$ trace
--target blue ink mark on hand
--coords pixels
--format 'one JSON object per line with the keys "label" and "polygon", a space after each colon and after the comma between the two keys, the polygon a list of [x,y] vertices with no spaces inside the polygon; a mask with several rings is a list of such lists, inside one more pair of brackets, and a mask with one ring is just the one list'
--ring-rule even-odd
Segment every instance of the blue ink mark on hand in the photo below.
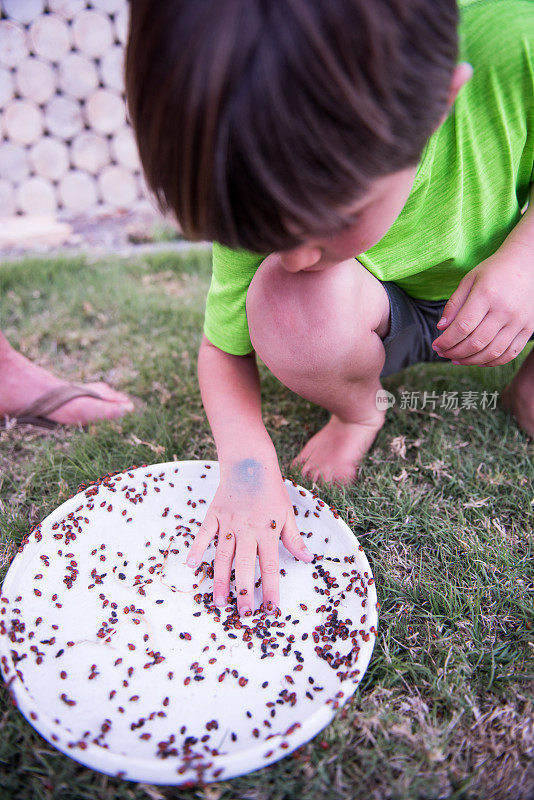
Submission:
{"label": "blue ink mark on hand", "polygon": [[236,464],[232,471],[232,475],[235,481],[244,486],[250,489],[259,489],[261,485],[261,479],[262,467],[261,463],[253,459],[244,459]]}

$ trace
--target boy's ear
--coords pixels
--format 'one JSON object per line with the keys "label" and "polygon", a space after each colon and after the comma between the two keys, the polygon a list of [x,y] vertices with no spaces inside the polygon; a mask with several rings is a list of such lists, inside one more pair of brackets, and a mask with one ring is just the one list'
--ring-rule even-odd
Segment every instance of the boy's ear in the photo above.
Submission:
{"label": "boy's ear", "polygon": [[449,112],[453,105],[460,90],[473,76],[473,67],[467,62],[460,62],[455,68],[453,72],[449,89],[448,102],[448,108],[446,113],[442,117],[439,123],[440,126],[447,117]]}

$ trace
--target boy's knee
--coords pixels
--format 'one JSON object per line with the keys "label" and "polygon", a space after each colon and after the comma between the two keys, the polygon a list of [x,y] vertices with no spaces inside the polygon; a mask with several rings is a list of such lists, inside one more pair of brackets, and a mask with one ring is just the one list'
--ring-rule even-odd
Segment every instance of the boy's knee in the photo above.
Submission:
{"label": "boy's knee", "polygon": [[271,295],[274,279],[274,273],[278,266],[279,262],[276,254],[271,254],[265,258],[258,268],[248,288],[246,299],[246,306],[247,318],[250,327],[251,319],[255,319],[256,316],[263,317],[262,308],[265,303],[268,302]]}
{"label": "boy's knee", "polygon": [[374,321],[380,317],[374,301],[377,296],[369,280],[379,282],[353,259],[324,271],[292,274],[284,270],[277,255],[273,253],[263,261],[251,282],[247,297],[247,314],[251,341],[256,351],[269,368],[273,369],[275,365],[301,373],[327,373],[344,367],[353,362],[355,353],[365,355],[370,348],[375,349],[381,344],[373,330]]}
{"label": "boy's knee", "polygon": [[252,343],[256,351],[267,364],[274,360],[291,362],[296,369],[300,361],[308,360],[310,349],[315,349],[314,341],[319,334],[317,323],[320,313],[318,308],[315,313],[311,310],[310,283],[302,276],[286,272],[281,265],[277,254],[272,254],[263,261],[256,273],[249,287],[246,304],[248,324]]}
{"label": "boy's knee", "polygon": [[298,342],[303,333],[294,312],[294,306],[296,302],[296,289],[292,275],[285,273],[276,254],[271,254],[262,263],[254,275],[247,293],[246,304],[247,320],[252,344],[255,350],[265,363],[271,368],[274,363],[279,363],[282,359],[290,361],[298,347]]}

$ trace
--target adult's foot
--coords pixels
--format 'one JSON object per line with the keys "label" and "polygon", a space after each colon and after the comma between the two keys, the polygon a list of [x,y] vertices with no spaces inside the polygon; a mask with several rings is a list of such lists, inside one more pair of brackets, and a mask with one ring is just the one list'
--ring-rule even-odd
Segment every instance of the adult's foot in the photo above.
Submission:
{"label": "adult's foot", "polygon": [[[45,369],[33,363],[12,348],[3,346],[0,350],[0,418],[15,416],[50,390],[67,385],[68,382],[59,378]],[[102,400],[90,397],[75,398],[48,415],[47,418],[65,425],[84,425],[92,421],[102,419],[116,419],[133,410],[135,405],[126,394],[114,390],[104,382],[94,382],[83,385],[101,396]]]}
{"label": "adult's foot", "polygon": [[344,422],[334,414],[328,423],[310,439],[296,458],[292,461],[292,466],[302,466],[302,475],[316,482],[322,481],[345,485],[353,483],[357,477],[358,466],[373,443],[385,419],[385,411],[375,411],[366,420],[355,422]]}
{"label": "adult's foot", "polygon": [[500,398],[502,405],[513,414],[519,425],[530,437],[534,438],[534,348],[527,357],[510,383],[501,393]]}

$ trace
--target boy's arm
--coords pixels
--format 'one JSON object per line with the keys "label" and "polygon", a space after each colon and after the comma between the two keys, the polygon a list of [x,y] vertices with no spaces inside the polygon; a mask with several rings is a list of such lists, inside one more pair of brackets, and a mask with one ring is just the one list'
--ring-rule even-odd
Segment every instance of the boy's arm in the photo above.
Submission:
{"label": "boy's arm", "polygon": [[261,414],[261,400],[259,375],[254,351],[246,355],[237,356],[225,352],[215,346],[203,335],[198,358],[198,378],[203,403],[214,437],[219,459],[225,463],[233,461],[245,452],[256,456],[272,466],[278,468],[278,462],[274,446],[264,426]]}
{"label": "boy's arm", "polygon": [[263,600],[266,608],[270,602],[273,608],[279,606],[279,574],[278,541],[280,536],[285,547],[296,557],[309,562],[313,557],[300,537],[289,496],[281,475],[274,446],[264,426],[261,415],[260,381],[254,353],[243,356],[232,355],[218,349],[203,335],[198,360],[198,376],[203,403],[214,437],[220,465],[220,482],[215,496],[191,547],[188,562],[192,559],[198,564],[209,542],[218,534],[217,551],[214,564],[214,601],[217,605],[224,604],[229,591],[231,566],[235,554],[235,579],[240,613],[253,608],[255,565],[258,551],[263,588]]}
{"label": "boy's arm", "polygon": [[494,254],[465,275],[446,305],[438,327],[446,330],[433,341],[433,348],[441,355],[463,365],[499,366],[510,361],[518,355],[534,332],[534,183],[531,188],[529,205],[519,222]]}

